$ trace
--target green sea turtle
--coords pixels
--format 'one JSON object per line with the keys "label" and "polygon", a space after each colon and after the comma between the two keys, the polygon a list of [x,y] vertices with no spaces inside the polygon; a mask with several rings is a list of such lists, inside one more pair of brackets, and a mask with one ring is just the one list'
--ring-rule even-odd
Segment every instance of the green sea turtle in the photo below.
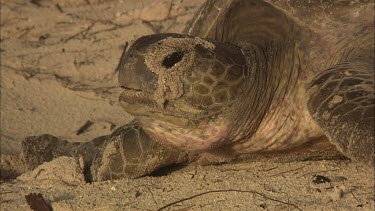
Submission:
{"label": "green sea turtle", "polygon": [[86,172],[94,181],[126,177],[139,177],[164,166],[176,163],[198,161],[206,163],[228,161],[243,155],[296,148],[324,134],[341,153],[353,160],[370,164],[374,163],[374,32],[373,1],[357,0],[330,1],[276,0],[207,0],[181,34],[156,34],[139,38],[121,58],[118,68],[120,86],[124,89],[119,101],[125,110],[136,117],[134,121],[118,129],[114,133],[83,144],[74,144],[60,140],[50,135],[30,137],[23,143],[23,157],[31,168],[60,155],[83,155],[86,166]]}

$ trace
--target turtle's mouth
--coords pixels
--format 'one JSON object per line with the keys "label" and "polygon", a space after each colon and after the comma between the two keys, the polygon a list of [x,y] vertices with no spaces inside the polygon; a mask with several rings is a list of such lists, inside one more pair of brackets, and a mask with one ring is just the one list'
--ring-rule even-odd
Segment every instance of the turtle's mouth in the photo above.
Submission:
{"label": "turtle's mouth", "polygon": [[194,126],[199,122],[202,117],[203,111],[194,108],[189,105],[182,100],[178,101],[166,101],[161,107],[155,100],[154,93],[152,93],[142,90],[125,87],[122,87],[123,91],[120,96],[119,100],[120,104],[125,111],[132,115],[136,118],[146,117],[148,119],[160,120],[161,121],[168,122],[177,126],[182,127],[188,128]]}
{"label": "turtle's mouth", "polygon": [[120,87],[124,89],[123,90],[122,94],[120,96],[119,101],[122,107],[129,113],[135,116],[141,115],[150,111],[151,111],[155,104],[152,99],[152,93],[149,93],[141,90],[124,87]]}

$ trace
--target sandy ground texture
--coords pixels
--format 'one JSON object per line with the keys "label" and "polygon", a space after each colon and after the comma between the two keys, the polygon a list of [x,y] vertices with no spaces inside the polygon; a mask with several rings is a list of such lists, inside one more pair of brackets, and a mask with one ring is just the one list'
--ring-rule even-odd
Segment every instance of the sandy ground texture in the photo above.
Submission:
{"label": "sandy ground texture", "polygon": [[[98,136],[108,134],[118,127],[130,121],[132,117],[124,112],[118,104],[118,97],[121,91],[117,84],[117,74],[115,70],[126,42],[132,43],[137,37],[148,34],[164,32],[180,32],[186,23],[202,4],[203,0],[119,0],[108,1],[100,0],[34,0],[30,1],[16,0],[1,0],[1,155],[18,154],[22,139],[27,136],[50,133],[68,140],[82,142]],[[266,159],[258,159],[253,161],[213,166],[180,166],[155,173],[150,176],[132,180],[122,180],[103,182],[85,183],[79,162],[70,157],[61,157],[10,181],[1,181],[0,210],[31,210],[24,196],[30,193],[41,193],[45,200],[55,210],[318,210],[374,210],[374,172],[370,167],[344,160],[290,161],[276,162]],[[79,129],[84,125],[90,125],[83,131]]]}

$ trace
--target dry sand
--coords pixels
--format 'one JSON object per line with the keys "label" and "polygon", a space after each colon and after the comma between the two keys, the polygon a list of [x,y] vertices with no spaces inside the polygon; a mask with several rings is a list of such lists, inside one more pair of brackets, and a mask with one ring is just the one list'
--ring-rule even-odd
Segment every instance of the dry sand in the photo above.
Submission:
{"label": "dry sand", "polygon": [[[122,0],[118,1],[90,0],[35,0],[31,1],[15,0],[1,0],[1,155],[17,154],[22,140],[25,136],[49,133],[73,141],[87,141],[95,137],[107,134],[116,128],[130,121],[132,117],[124,112],[117,103],[120,90],[117,86],[117,73],[114,71],[121,55],[125,42],[132,43],[137,37],[148,34],[163,32],[180,32],[204,0],[157,0]],[[24,196],[30,193],[41,193],[54,210],[156,210],[161,208],[165,210],[374,210],[374,172],[372,168],[345,160],[339,160],[292,162],[272,162],[268,160],[254,161],[216,166],[190,166],[177,168],[134,180],[122,180],[85,184],[78,162],[66,157],[62,157],[43,165],[34,171],[23,175],[16,180],[1,182],[1,210],[30,210]],[[77,131],[88,121],[94,123],[83,133],[77,136]],[[317,183],[317,174],[331,180],[329,182]]]}

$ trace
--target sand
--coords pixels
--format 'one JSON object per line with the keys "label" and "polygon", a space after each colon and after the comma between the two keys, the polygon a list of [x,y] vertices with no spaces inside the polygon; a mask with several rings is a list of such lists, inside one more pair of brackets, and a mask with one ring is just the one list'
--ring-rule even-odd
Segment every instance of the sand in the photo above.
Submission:
{"label": "sand", "polygon": [[[35,0],[31,1],[13,0],[1,0],[1,155],[18,155],[21,141],[28,136],[50,133],[68,140],[80,142],[87,141],[98,136],[108,134],[118,127],[132,120],[132,116],[123,111],[119,105],[118,98],[121,91],[117,82],[117,74],[115,70],[126,42],[130,44],[141,35],[169,32],[181,32],[184,26],[202,4],[204,0],[157,0],[122,0],[118,1],[90,0]],[[83,178],[82,169],[78,161],[67,157],[62,157],[46,163],[14,180],[1,181],[1,210],[30,210],[25,198],[28,193],[40,193],[54,210],[254,210],[374,210],[374,170],[370,167],[345,160],[290,161],[274,162],[266,159],[212,166],[189,165],[172,168],[138,179],[127,179],[103,182],[86,183]],[[80,128],[89,122],[90,127],[79,134]]]}

